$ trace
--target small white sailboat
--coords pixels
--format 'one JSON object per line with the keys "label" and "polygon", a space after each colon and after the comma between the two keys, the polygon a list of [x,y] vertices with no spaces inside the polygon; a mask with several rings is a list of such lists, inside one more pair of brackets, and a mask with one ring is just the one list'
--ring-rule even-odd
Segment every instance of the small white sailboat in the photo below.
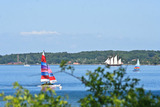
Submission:
{"label": "small white sailboat", "polygon": [[58,85],[52,84],[58,81],[56,79],[55,77],[52,72],[52,71],[48,65],[47,66],[45,55],[43,51],[41,61],[41,82],[44,83],[40,86],[45,86],[49,87],[53,89],[57,87],[59,87],[59,89],[63,89],[62,88],[61,84]]}
{"label": "small white sailboat", "polygon": [[140,62],[138,58],[137,61],[137,62],[135,66],[133,71],[137,71],[135,72],[140,71]]}
{"label": "small white sailboat", "polygon": [[26,57],[24,66],[26,67],[30,67],[29,63],[28,65],[27,62],[27,57]]}
{"label": "small white sailboat", "polygon": [[120,58],[119,60],[117,55],[114,57],[109,58],[103,63],[105,63],[110,66],[120,66],[124,63],[122,63]]}

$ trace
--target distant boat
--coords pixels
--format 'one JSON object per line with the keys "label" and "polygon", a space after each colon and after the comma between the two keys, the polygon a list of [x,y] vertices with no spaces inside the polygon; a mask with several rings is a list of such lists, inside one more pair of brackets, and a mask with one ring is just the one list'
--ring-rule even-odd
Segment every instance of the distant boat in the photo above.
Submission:
{"label": "distant boat", "polygon": [[105,63],[110,66],[121,66],[123,63],[122,64],[121,59],[118,59],[117,54],[116,56],[109,58],[103,63]]}
{"label": "distant boat", "polygon": [[26,57],[24,66],[26,67],[30,67],[29,63],[28,65],[27,62],[27,57]]}
{"label": "distant boat", "polygon": [[46,85],[52,88],[57,87],[59,87],[61,90],[62,86],[60,84],[58,85],[54,85],[53,83],[57,82],[56,78],[55,77],[52,72],[52,71],[49,66],[48,66],[46,62],[46,58],[43,50],[41,61],[41,81],[43,84],[41,85]]}
{"label": "distant boat", "polygon": [[135,66],[133,71],[140,71],[140,62],[138,58],[137,60],[137,64]]}

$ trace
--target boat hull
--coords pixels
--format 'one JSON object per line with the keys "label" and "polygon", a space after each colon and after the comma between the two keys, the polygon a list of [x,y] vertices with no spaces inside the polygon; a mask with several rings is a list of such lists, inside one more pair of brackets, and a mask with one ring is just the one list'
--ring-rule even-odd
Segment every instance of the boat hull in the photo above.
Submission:
{"label": "boat hull", "polygon": [[26,64],[27,65],[23,65],[26,67],[30,67],[30,65]]}
{"label": "boat hull", "polygon": [[53,89],[58,88],[61,90],[62,88],[61,84],[55,85],[46,85],[42,84],[44,85],[40,85],[37,87],[45,88],[49,88]]}
{"label": "boat hull", "polygon": [[140,72],[140,70],[133,70],[133,72]]}
{"label": "boat hull", "polygon": [[106,64],[109,66],[121,66],[123,64]]}

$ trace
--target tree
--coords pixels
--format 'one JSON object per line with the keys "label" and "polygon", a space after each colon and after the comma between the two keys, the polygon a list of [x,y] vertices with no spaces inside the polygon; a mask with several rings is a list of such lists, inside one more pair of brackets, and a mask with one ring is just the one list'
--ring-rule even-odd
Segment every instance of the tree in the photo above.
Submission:
{"label": "tree", "polygon": [[87,78],[83,77],[81,78],[85,86],[89,87],[89,91],[92,93],[79,100],[79,103],[80,101],[82,107],[90,106],[93,107],[107,106],[119,107],[159,107],[160,105],[160,98],[159,96],[155,96],[150,92],[148,92],[147,94],[143,88],[144,87],[136,88],[136,86],[140,80],[135,78],[131,79],[130,77],[126,77],[125,75],[126,73],[124,68],[120,68],[117,70],[112,71],[114,72],[109,72],[105,70],[107,68],[103,68],[99,67],[93,72],[89,71],[85,74],[88,76]]}
{"label": "tree", "polygon": [[155,65],[159,64],[159,59],[158,55],[156,55],[153,57],[153,61],[154,65]]}
{"label": "tree", "polygon": [[16,88],[16,92],[13,97],[12,95],[5,96],[4,93],[0,93],[0,96],[3,97],[3,101],[7,101],[6,102],[5,106],[10,107],[61,107],[70,106],[67,101],[64,100],[64,97],[58,96],[56,96],[56,94],[54,90],[50,88],[45,86],[46,87],[42,87],[42,89],[40,93],[38,94],[33,95],[28,91],[30,90],[25,89],[20,85],[16,82],[13,84],[14,88],[15,90]]}

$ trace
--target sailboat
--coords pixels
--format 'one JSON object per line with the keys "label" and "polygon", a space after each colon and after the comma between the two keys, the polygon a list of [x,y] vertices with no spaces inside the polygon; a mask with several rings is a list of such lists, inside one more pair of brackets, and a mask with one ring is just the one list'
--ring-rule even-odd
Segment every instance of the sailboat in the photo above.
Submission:
{"label": "sailboat", "polygon": [[27,57],[26,57],[24,66],[26,67],[30,67],[29,63],[28,65],[27,62]]}
{"label": "sailboat", "polygon": [[117,54],[116,56],[109,58],[103,63],[105,63],[110,66],[120,66],[124,63],[122,63],[120,58],[119,60]]}
{"label": "sailboat", "polygon": [[62,89],[62,87],[59,83],[59,85],[56,85],[52,84],[57,82],[57,81],[55,77],[52,72],[52,71],[48,65],[47,66],[45,54],[44,51],[43,51],[41,59],[41,81],[43,84],[42,83],[43,86],[46,85],[50,87],[60,87],[58,88]]}
{"label": "sailboat", "polygon": [[137,60],[137,64],[135,66],[133,71],[140,71],[140,62],[138,58]]}

